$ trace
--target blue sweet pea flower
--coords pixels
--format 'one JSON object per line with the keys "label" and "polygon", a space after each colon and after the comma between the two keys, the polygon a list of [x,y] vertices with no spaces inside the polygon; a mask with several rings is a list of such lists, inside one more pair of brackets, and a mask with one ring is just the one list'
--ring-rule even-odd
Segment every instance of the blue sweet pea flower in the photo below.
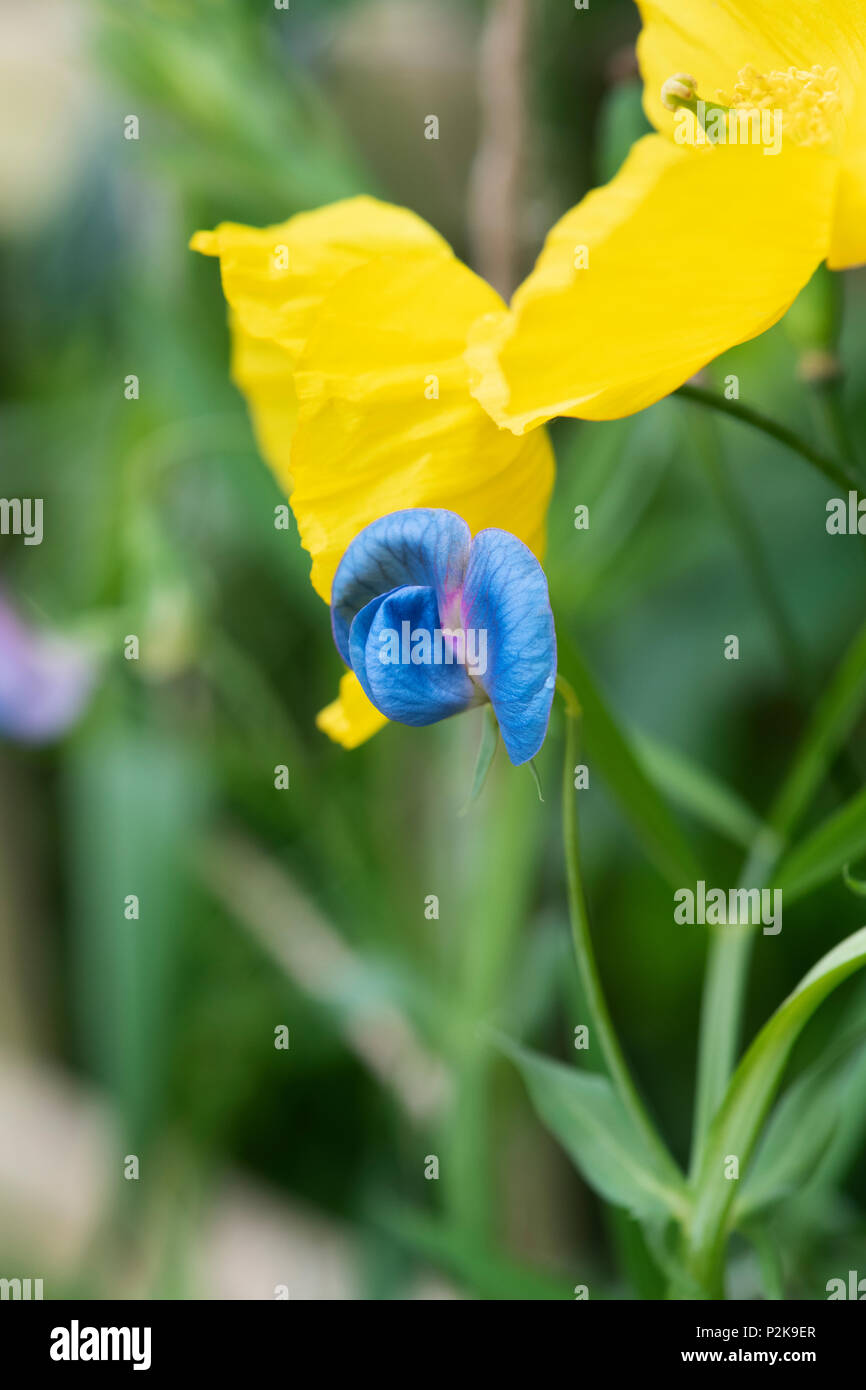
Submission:
{"label": "blue sweet pea flower", "polygon": [[491,702],[510,761],[517,766],[533,758],[544,742],[555,685],[556,640],[546,578],[540,564],[526,545],[508,532],[493,528],[482,530],[473,539],[465,520],[448,510],[421,508],[396,511],[368,525],[351,543],[337,568],[332,590],[332,625],[335,642],[344,661],[355,673],[370,701],[391,720],[414,726],[428,725],[486,701]]}

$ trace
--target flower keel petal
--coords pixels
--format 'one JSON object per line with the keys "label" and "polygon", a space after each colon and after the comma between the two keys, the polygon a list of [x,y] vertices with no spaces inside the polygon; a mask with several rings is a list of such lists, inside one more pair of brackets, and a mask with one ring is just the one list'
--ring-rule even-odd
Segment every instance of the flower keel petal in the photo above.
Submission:
{"label": "flower keel petal", "polygon": [[[439,663],[435,658],[435,632],[441,625],[434,591],[425,587],[405,587],[374,601],[358,615],[352,625],[350,644],[353,668],[374,704],[390,719],[415,727],[425,726],[466,710],[483,698],[462,666],[444,659]],[[448,643],[442,643],[443,657]]]}
{"label": "flower keel petal", "polygon": [[454,513],[443,509],[418,508],[392,513],[370,524],[352,542],[338,566],[332,588],[331,602],[334,639],[342,657],[349,664],[349,631],[355,618],[371,600],[393,589],[408,585],[427,586],[435,592],[440,614],[447,615],[463,582],[469,557],[470,531],[466,523]]}

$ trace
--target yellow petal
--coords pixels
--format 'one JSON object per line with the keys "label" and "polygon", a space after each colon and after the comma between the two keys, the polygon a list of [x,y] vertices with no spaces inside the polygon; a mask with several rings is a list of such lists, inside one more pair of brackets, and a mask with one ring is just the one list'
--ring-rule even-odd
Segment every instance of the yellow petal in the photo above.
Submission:
{"label": "yellow petal", "polygon": [[448,244],[422,219],[410,211],[364,196],[338,202],[317,210],[296,215],[282,223],[260,229],[226,222],[212,232],[197,232],[190,241],[192,249],[219,258],[224,294],[243,328],[254,336],[271,338],[295,354],[301,350],[324,293],[345,272],[381,254],[409,255],[437,251],[449,256]]}
{"label": "yellow petal", "polygon": [[553,228],[535,268],[514,297],[512,312],[491,316],[474,326],[467,358],[473,370],[473,391],[495,420],[518,433],[558,414],[605,420],[632,413],[665,396],[726,348],[759,334],[779,319],[828,251],[836,161],[817,150],[787,146],[775,157],[754,146],[683,147],[654,134],[639,140],[613,182],[587,196]]}
{"label": "yellow petal", "polygon": [[291,445],[297,417],[297,399],[294,382],[294,359],[286,349],[269,339],[253,337],[242,328],[233,312],[231,316],[232,339],[231,376],[246,397],[260,453],[269,463],[286,494],[292,490],[291,468]]}
{"label": "yellow petal", "polygon": [[844,269],[866,263],[866,138],[860,150],[847,155],[843,162],[837,189],[837,194],[828,262],[831,269]]}
{"label": "yellow petal", "polygon": [[716,99],[719,92],[730,93],[735,88],[739,72],[749,65],[762,74],[794,67],[805,71],[816,65],[839,68],[840,93],[849,112],[862,88],[866,50],[866,12],[862,0],[637,0],[644,26],[638,42],[638,56],[645,84],[645,108],[650,119],[663,133],[673,130],[673,118],[660,101],[661,84],[673,74],[686,72],[696,77],[699,94],[705,99]]}
{"label": "yellow petal", "polygon": [[300,408],[291,463],[295,484],[292,502],[303,544],[313,558],[311,579],[318,593],[328,601],[335,568],[354,536],[374,519],[401,508],[425,506],[449,508],[464,517],[473,532],[490,525],[513,531],[539,555],[543,549],[545,515],[553,480],[553,457],[544,432],[525,441],[497,428],[470,394],[468,372],[463,356],[470,324],[502,303],[493,290],[453,257],[380,258],[342,277],[327,296],[295,375]]}
{"label": "yellow petal", "polygon": [[388,722],[385,716],[370,702],[353,672],[348,672],[341,678],[338,698],[318,713],[316,722],[318,727],[332,739],[348,749],[355,748],[367,740]]}
{"label": "yellow petal", "polygon": [[296,409],[293,372],[325,294],[344,273],[382,254],[397,254],[404,257],[452,254],[446,242],[424,221],[411,212],[367,197],[358,196],[262,229],[226,222],[213,231],[198,231],[189,242],[193,250],[219,258],[223,290],[232,313],[232,375],[249,402],[258,441],[264,455],[286,490],[291,486],[289,464]]}
{"label": "yellow petal", "polygon": [[[795,110],[810,110],[808,91],[788,101],[783,88],[787,69],[797,69],[801,86],[816,64],[826,72],[834,70],[842,121],[829,120],[827,141],[843,161],[834,213],[829,262],[836,269],[866,262],[866,4],[859,0],[712,0],[638,0],[644,24],[638,44],[638,55],[645,82],[644,101],[648,116],[664,134],[672,132],[674,117],[661,105],[660,88],[666,77],[681,71],[695,76],[701,97],[731,102],[741,73],[749,67],[776,93],[771,104],[783,113],[783,139],[796,139],[804,131]],[[818,130],[825,117],[817,116]],[[782,77],[781,87],[773,78]]]}

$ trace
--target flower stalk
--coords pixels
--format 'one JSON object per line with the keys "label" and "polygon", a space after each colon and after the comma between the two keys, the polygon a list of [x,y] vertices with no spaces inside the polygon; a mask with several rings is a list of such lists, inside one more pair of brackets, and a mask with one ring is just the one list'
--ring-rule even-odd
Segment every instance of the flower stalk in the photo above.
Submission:
{"label": "flower stalk", "polygon": [[666,1162],[671,1161],[668,1152],[649,1116],[632,1078],[612,1021],[602,984],[591,936],[588,907],[581,873],[579,822],[573,778],[579,751],[580,704],[573,688],[562,675],[558,675],[556,683],[563,700],[565,716],[565,749],[562,790],[563,840],[567,879],[570,923],[579,978],[588,1010],[593,1033],[600,1047],[608,1073],[623,1103],[651,1150],[664,1156]]}
{"label": "flower stalk", "polygon": [[811,464],[840,490],[858,489],[862,481],[852,469],[815,448],[794,431],[749,406],[737,401],[730,401],[703,387],[689,383],[680,387],[675,394],[692,401],[704,407],[735,418],[759,430],[791,450]]}

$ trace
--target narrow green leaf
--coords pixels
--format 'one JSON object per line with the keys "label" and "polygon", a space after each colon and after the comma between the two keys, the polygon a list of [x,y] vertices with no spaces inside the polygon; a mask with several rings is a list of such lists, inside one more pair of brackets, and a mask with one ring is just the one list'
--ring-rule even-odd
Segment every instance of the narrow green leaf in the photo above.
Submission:
{"label": "narrow green leaf", "polygon": [[842,872],[847,864],[866,853],[866,788],[865,788],[820,825],[784,858],[775,876],[775,886],[781,889],[788,902],[794,901]]}
{"label": "narrow green leaf", "polygon": [[115,1101],[129,1150],[147,1142],[158,1129],[168,1087],[172,1015],[170,1004],[177,977],[190,886],[187,857],[204,825],[209,803],[208,775],[195,754],[172,738],[124,727],[81,741],[69,763],[66,807],[70,825],[70,869],[76,925],[73,939],[77,1019],[83,1052]]}
{"label": "narrow green leaf", "polygon": [[866,926],[837,945],[816,964],[770,1018],[744,1056],[731,1081],[724,1102],[709,1131],[696,1186],[695,1206],[689,1229],[689,1246],[693,1270],[701,1279],[710,1279],[717,1263],[729,1212],[737,1192],[736,1183],[725,1175],[729,1156],[737,1157],[741,1173],[745,1169],[792,1048],[806,1022],[835,987],[866,963]]}
{"label": "narrow green leaf", "polygon": [[644,771],[659,790],[705,825],[728,839],[748,849],[764,827],[760,819],[744,799],[708,771],[679,752],[650,736],[634,730],[629,733],[629,740]]}
{"label": "narrow green leaf", "polygon": [[540,776],[534,759],[530,759],[527,765],[531,774],[539,802],[544,804],[544,799]]}
{"label": "narrow green leaf", "polygon": [[523,1078],[539,1116],[564,1147],[588,1183],[603,1197],[642,1220],[663,1221],[674,1215],[682,1217],[687,1205],[684,1181],[673,1160],[665,1162],[659,1153],[651,1151],[607,1078],[596,1073],[583,1072],[534,1054],[507,1040],[500,1040],[501,1049],[514,1061]]}
{"label": "narrow green leaf", "polygon": [[807,1069],[785,1093],[773,1112],[733,1207],[732,1224],[737,1224],[763,1209],[800,1190],[805,1179],[813,1172],[832,1140],[844,1111],[847,1094],[852,1078],[866,1053],[862,1047],[852,1057],[850,1038],[843,1047],[835,1047],[831,1054]]}
{"label": "narrow green leaf", "polygon": [[605,701],[572,641],[559,628],[557,634],[559,668],[576,692],[582,708],[584,729],[588,750],[626,817],[658,868],[675,888],[696,880],[701,876],[694,856],[680,827],[621,732]]}
{"label": "narrow green leaf", "polygon": [[464,817],[473,803],[477,800],[484,786],[499,744],[499,725],[491,705],[487,705],[484,710],[482,728],[482,735],[476,762],[471,790],[465,804],[459,813],[459,817]]}

